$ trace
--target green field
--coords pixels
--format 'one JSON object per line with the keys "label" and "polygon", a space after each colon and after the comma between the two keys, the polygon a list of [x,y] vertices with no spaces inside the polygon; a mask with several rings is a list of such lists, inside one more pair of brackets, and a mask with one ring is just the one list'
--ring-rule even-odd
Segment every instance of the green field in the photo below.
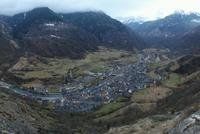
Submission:
{"label": "green field", "polygon": [[125,106],[126,106],[127,102],[129,101],[129,99],[124,97],[119,97],[117,100],[108,104],[104,105],[94,113],[96,117],[101,117],[105,115],[111,114],[112,112],[116,111]]}
{"label": "green field", "polygon": [[183,82],[183,78],[179,75],[175,73],[171,73],[170,75],[169,73],[169,78],[167,80],[163,81],[163,84],[169,87],[176,87]]}
{"label": "green field", "polygon": [[137,58],[136,54],[129,52],[120,50],[112,49],[100,48],[99,51],[95,52],[89,53],[83,59],[79,59],[59,58],[55,58],[33,57],[21,57],[19,61],[10,69],[10,72],[14,75],[28,82],[23,82],[23,86],[29,86],[37,84],[37,80],[40,80],[41,82],[46,81],[53,82],[51,83],[57,84],[63,82],[64,77],[68,71],[69,69],[73,69],[73,76],[77,77],[81,77],[85,75],[89,72],[98,73],[103,72],[111,68],[112,65],[117,63],[124,64],[129,64],[134,62],[138,59]]}

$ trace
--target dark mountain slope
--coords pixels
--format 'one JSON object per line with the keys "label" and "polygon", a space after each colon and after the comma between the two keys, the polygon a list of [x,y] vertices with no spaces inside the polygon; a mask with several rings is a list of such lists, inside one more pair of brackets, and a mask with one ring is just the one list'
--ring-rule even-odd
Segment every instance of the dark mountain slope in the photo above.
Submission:
{"label": "dark mountain slope", "polygon": [[114,47],[116,48],[127,49],[139,48],[138,49],[144,48],[144,44],[141,40],[134,32],[124,25],[118,21],[114,19],[101,12],[77,12],[79,13],[61,14],[66,22],[71,23],[83,29],[89,33],[93,34],[103,46]]}
{"label": "dark mountain slope", "polygon": [[26,53],[30,53],[39,55],[47,57],[64,57],[66,56],[72,58],[79,58],[83,57],[86,52],[97,49],[97,47],[91,45],[96,43],[94,36],[81,29],[77,27],[72,24],[64,23],[64,22],[60,15],[57,14],[48,8],[43,7],[41,8],[37,8],[27,12],[15,15],[8,20],[8,24],[12,27],[12,34],[15,40],[17,40],[21,47],[21,52]]}
{"label": "dark mountain slope", "polygon": [[30,28],[27,34],[23,38],[22,45],[23,43],[23,51],[25,52],[29,52],[37,54],[46,57],[64,57],[66,56],[72,58],[79,58],[83,57],[86,52],[89,51],[95,50],[98,48],[91,43],[96,43],[96,40],[94,36],[72,25],[70,25],[62,23],[57,23],[53,25],[55,26],[39,25],[35,27]]}
{"label": "dark mountain slope", "polygon": [[5,22],[9,20],[7,19],[11,18],[9,16],[1,15],[0,16],[0,22]]}
{"label": "dark mountain slope", "polygon": [[200,70],[200,56],[197,56],[189,55],[187,56],[182,58],[178,60],[178,62],[180,65],[181,66],[174,71],[174,72],[180,74],[185,74],[183,75],[187,74],[188,75],[192,73],[196,72]]}
{"label": "dark mountain slope", "polygon": [[16,56],[17,52],[18,45],[12,40],[10,38],[8,34],[7,28],[4,24],[0,23],[0,67],[1,69],[9,66],[9,62],[10,63],[15,59],[14,57]]}
{"label": "dark mountain slope", "polygon": [[43,7],[37,8],[30,11],[18,14],[6,19],[7,24],[11,26],[11,32],[15,40],[20,44],[21,52],[35,54],[40,55],[46,57],[60,57],[81,58],[89,51],[93,51],[97,50],[99,46],[111,47],[112,48],[129,50],[140,49],[144,47],[144,44],[138,36],[134,34],[132,30],[116,20],[115,20],[103,13],[99,12],[89,12],[62,14],[58,14],[49,9],[50,8]]}
{"label": "dark mountain slope", "polygon": [[29,27],[40,24],[47,22],[58,22],[62,20],[58,15],[48,8],[46,7],[42,7],[40,8],[36,8],[28,12],[26,12],[15,15],[10,19],[9,18],[9,22],[13,28],[13,36],[17,38],[21,38],[22,34],[26,34],[28,32],[29,28]]}
{"label": "dark mountain slope", "polygon": [[200,54],[200,26],[195,28],[194,29],[182,36],[182,38],[180,40],[181,44],[180,42],[180,47],[181,47],[187,50],[188,48],[194,52],[192,53],[195,53]]}
{"label": "dark mountain slope", "polygon": [[[162,19],[161,19],[154,21],[146,22],[140,25],[141,26],[135,29],[136,30],[140,32],[145,34],[147,32],[151,33],[152,32],[156,30],[158,30],[162,33],[160,34],[157,33],[156,35],[153,36],[167,36],[167,35],[164,34],[172,34],[168,36],[173,36],[186,32],[192,28],[193,28],[199,25],[199,23],[197,22],[200,18],[200,16],[197,14],[193,13],[189,14],[176,13],[171,15],[170,15]],[[134,27],[133,28],[134,30]]]}

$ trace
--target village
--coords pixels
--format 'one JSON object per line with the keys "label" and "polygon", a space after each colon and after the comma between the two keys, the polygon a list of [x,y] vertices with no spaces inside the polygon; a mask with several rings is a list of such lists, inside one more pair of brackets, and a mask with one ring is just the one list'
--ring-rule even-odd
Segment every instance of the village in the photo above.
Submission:
{"label": "village", "polygon": [[56,110],[65,110],[71,112],[87,112],[92,110],[100,105],[109,103],[115,100],[121,96],[129,96],[135,91],[149,87],[154,85],[158,83],[160,79],[153,79],[147,75],[148,65],[149,63],[158,58],[155,58],[155,54],[143,53],[138,54],[138,60],[136,63],[123,66],[115,65],[112,69],[107,71],[103,73],[93,74],[92,75],[97,77],[101,80],[95,85],[90,87],[86,87],[74,88],[70,89],[68,86],[64,85],[60,88],[60,92],[56,93],[50,93],[44,88],[42,91],[38,92],[35,90],[27,90],[16,87],[3,82],[0,83],[0,86],[11,90],[20,95],[26,98],[35,100],[39,102],[44,105],[46,105],[49,103],[53,103]]}

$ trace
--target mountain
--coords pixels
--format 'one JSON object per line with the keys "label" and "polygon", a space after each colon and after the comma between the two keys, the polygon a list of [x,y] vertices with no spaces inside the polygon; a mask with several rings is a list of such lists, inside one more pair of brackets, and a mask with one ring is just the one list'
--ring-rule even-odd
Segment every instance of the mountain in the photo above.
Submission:
{"label": "mountain", "polygon": [[102,12],[76,12],[78,13],[65,14],[61,14],[66,22],[71,23],[77,26],[82,29],[83,29],[89,33],[94,35],[98,40],[98,42],[102,45],[107,47],[111,47],[123,49],[124,48],[129,50],[135,48],[133,47],[140,49],[144,47],[144,45],[138,36],[130,29],[118,21],[114,19]]}
{"label": "mountain", "polygon": [[1,15],[0,16],[0,21],[1,23],[7,21],[10,17],[9,16]]}
{"label": "mountain", "polygon": [[28,12],[21,13],[13,16],[9,21],[10,23],[13,28],[13,36],[15,37],[19,37],[24,36],[21,34],[26,34],[31,26],[42,24],[46,22],[58,22],[62,20],[60,19],[58,15],[48,8],[46,7],[42,7],[40,8],[36,8]]}
{"label": "mountain", "polygon": [[141,24],[147,21],[147,18],[143,17],[129,17],[125,18],[118,18],[119,21],[125,24],[133,23],[137,23]]}
{"label": "mountain", "polygon": [[127,18],[118,18],[119,21],[128,26],[131,28],[133,28],[131,27],[135,28],[139,26],[148,20],[146,19],[148,18],[140,17],[129,17]]}
{"label": "mountain", "polygon": [[180,40],[181,43],[180,44],[182,48],[186,49],[190,48],[193,52],[199,54],[200,50],[200,26],[199,26],[195,28],[183,35]]}
{"label": "mountain", "polygon": [[[17,53],[18,47],[18,46],[15,41],[11,40],[11,39],[8,34],[8,28],[4,24],[0,22],[0,68],[1,70],[8,67],[9,65],[9,63],[13,62]],[[1,76],[1,71],[0,74]]]}
{"label": "mountain", "polygon": [[78,58],[82,58],[89,51],[93,51],[97,50],[99,46],[103,46],[112,48],[128,50],[140,49],[144,47],[144,44],[138,36],[129,28],[118,21],[101,12],[83,12],[67,13],[63,14],[57,13],[46,7],[40,7],[27,12],[17,14],[13,16],[9,17],[1,16],[0,19],[10,27],[9,35],[19,44],[21,52],[25,54],[34,54],[46,57],[61,57]]}
{"label": "mountain", "polygon": [[157,19],[159,20],[145,22],[139,25],[133,25],[133,23],[128,23],[127,25],[137,32],[148,44],[149,46],[158,47],[162,47],[175,48],[177,43],[180,43],[176,41],[183,36],[183,35],[196,27],[200,25],[200,15],[196,13],[191,13],[189,14],[178,12],[161,19]]}
{"label": "mountain", "polygon": [[21,46],[23,52],[36,54],[41,56],[50,57],[60,57],[67,56],[71,58],[79,58],[83,56],[87,49],[88,51],[92,50],[96,47],[92,46],[92,42],[96,42],[93,36],[78,28],[72,24],[64,23],[64,21],[61,17],[61,16],[55,13],[51,10],[45,7],[41,8],[37,8],[32,10],[28,12],[22,13],[15,15],[10,19],[9,18],[9,23],[13,29],[12,34],[14,38],[18,41]]}

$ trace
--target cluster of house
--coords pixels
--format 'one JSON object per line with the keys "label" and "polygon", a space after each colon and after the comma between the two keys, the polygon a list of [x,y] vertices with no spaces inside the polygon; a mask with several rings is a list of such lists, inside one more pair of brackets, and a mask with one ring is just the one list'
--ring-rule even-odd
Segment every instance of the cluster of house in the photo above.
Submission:
{"label": "cluster of house", "polygon": [[62,109],[66,109],[66,110],[74,112],[87,111],[91,110],[96,107],[105,103],[108,103],[114,100],[120,96],[126,96],[131,94],[136,90],[142,89],[147,87],[150,86],[155,83],[155,80],[154,80],[146,75],[147,69],[146,63],[144,62],[144,58],[141,58],[137,63],[125,66],[118,66],[108,72],[103,73],[99,76],[101,77],[105,77],[103,79],[98,85],[87,88],[85,88],[77,90],[68,90],[63,94],[64,98]]}

